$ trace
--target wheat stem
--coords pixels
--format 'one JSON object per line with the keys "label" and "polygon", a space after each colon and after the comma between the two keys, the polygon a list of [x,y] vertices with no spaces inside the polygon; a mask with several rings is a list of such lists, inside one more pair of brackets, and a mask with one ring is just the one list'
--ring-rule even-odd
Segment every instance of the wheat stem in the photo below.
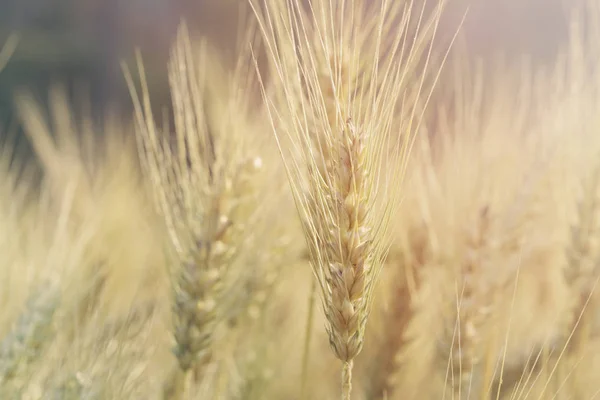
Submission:
{"label": "wheat stem", "polygon": [[342,400],[351,400],[352,381],[352,377],[353,361],[351,360],[344,363],[342,374]]}
{"label": "wheat stem", "polygon": [[307,398],[307,380],[311,341],[314,316],[314,307],[317,285],[314,277],[311,281],[311,286],[310,290],[308,308],[306,324],[305,337],[303,348],[301,378],[301,383],[300,400]]}

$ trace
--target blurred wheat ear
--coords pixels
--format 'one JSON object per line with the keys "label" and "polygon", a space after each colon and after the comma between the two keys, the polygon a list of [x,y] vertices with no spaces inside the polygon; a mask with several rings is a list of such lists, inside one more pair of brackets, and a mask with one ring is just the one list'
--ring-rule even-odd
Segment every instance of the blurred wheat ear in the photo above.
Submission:
{"label": "blurred wheat ear", "polygon": [[58,303],[59,291],[52,284],[47,287],[39,288],[39,293],[34,293],[28,301],[24,311],[9,334],[0,341],[0,393],[3,397],[19,391],[19,386],[25,383],[18,381],[21,376],[26,376],[28,368],[37,360],[42,357],[43,351],[54,335],[53,318]]}
{"label": "blurred wheat ear", "polygon": [[[200,383],[206,378],[208,369],[218,361],[216,338],[227,325],[238,318],[241,308],[251,308],[255,297],[246,295],[245,285],[254,279],[267,286],[267,276],[260,276],[258,271],[251,271],[237,259],[243,254],[245,262],[267,260],[268,252],[277,245],[264,240],[260,243],[254,242],[253,232],[261,206],[257,201],[260,188],[264,188],[264,162],[255,143],[262,143],[256,132],[257,123],[251,116],[248,85],[240,64],[231,77],[205,40],[196,49],[186,26],[181,25],[169,64],[169,74],[174,116],[174,132],[167,126],[158,129],[152,114],[141,59],[139,63],[142,82],[142,99],[138,97],[130,74],[126,72],[136,111],[138,145],[144,170],[153,190],[155,202],[168,232],[173,251],[171,270],[173,278],[173,330],[178,368],[164,390],[166,398],[181,398],[193,382]],[[216,378],[215,391],[222,385],[222,376]]]}
{"label": "blurred wheat ear", "polygon": [[0,72],[4,69],[10,60],[18,45],[18,34],[11,34],[6,41],[3,46],[0,50]]}

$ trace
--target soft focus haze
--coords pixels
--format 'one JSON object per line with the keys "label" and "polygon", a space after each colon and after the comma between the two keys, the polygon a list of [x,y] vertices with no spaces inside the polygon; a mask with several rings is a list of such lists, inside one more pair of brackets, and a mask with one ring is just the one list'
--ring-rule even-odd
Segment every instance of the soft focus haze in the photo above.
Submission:
{"label": "soft focus haze", "polygon": [[[120,109],[127,110],[128,99],[119,65],[120,60],[131,60],[136,46],[141,49],[151,77],[151,86],[158,97],[166,91],[165,72],[166,55],[178,23],[184,18],[192,29],[215,40],[223,49],[231,49],[235,41],[240,12],[248,12],[246,1],[234,0],[0,0],[0,43],[13,31],[20,35],[19,47],[7,69],[0,76],[0,118],[5,124],[10,114],[13,93],[16,88],[24,87],[35,90],[42,101],[50,84],[59,82],[74,87],[88,87],[96,110],[102,110],[106,104],[121,105]],[[566,38],[569,8],[581,4],[580,0],[450,0],[441,33],[444,38],[451,38],[468,5],[469,12],[462,31],[471,55],[489,57],[498,52],[503,52],[512,57],[524,53],[531,54],[535,60],[543,62],[554,55],[557,46]]]}

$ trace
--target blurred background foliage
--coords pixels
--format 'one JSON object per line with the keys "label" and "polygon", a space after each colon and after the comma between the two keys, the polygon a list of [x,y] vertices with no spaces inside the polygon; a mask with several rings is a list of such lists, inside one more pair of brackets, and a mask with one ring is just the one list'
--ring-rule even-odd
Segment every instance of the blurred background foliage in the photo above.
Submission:
{"label": "blurred background foliage", "polygon": [[[89,103],[89,110],[93,116],[101,117],[109,108],[124,116],[130,113],[129,98],[119,64],[123,59],[133,67],[134,48],[139,48],[143,55],[154,103],[161,105],[169,105],[166,75],[166,58],[177,26],[183,17],[193,32],[209,37],[227,54],[234,47],[241,19],[250,15],[246,0],[0,0],[0,44],[13,32],[19,35],[19,44],[10,62],[0,76],[0,128],[8,129],[17,127],[13,104],[15,91],[25,89],[32,91],[39,101],[46,104],[48,91],[52,84],[61,84],[67,91],[74,104],[78,106]],[[555,50],[567,33],[567,8],[578,5],[583,0],[451,0],[440,33],[441,40],[449,40],[468,6],[469,12],[462,36],[471,56],[488,58],[500,52],[509,56],[525,53],[540,61],[553,57]]]}

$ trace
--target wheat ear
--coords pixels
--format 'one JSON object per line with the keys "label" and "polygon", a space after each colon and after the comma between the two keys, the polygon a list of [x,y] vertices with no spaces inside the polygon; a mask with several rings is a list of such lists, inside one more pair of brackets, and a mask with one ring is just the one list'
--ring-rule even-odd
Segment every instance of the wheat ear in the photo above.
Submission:
{"label": "wheat ear", "polygon": [[[407,32],[416,26],[409,24],[413,2],[383,2],[367,5],[357,1],[310,1],[305,5],[297,0],[283,2],[267,0],[259,4],[251,3],[258,18],[276,78],[263,94],[268,105],[272,123],[302,223],[311,263],[321,297],[330,344],[335,356],[343,362],[342,381],[342,399],[350,399],[353,361],[361,350],[373,293],[389,244],[388,221],[398,199],[398,187],[413,140],[415,113],[400,108],[399,99],[404,95],[412,102],[421,92],[424,77],[413,86],[409,79],[437,25],[435,20],[423,24],[424,35],[419,30],[421,18],[417,24],[417,40],[408,45]],[[401,115],[399,126],[394,124],[396,115]]]}
{"label": "wheat ear", "polygon": [[[129,74],[128,79],[136,107],[140,153],[145,172],[151,181],[157,206],[163,218],[175,253],[173,295],[175,354],[179,366],[166,386],[166,396],[176,398],[182,397],[182,387],[187,387],[195,374],[196,381],[202,376],[201,368],[212,360],[215,331],[222,320],[230,316],[230,301],[224,297],[235,259],[241,249],[244,229],[248,227],[254,203],[253,175],[262,167],[262,158],[249,156],[246,152],[244,132],[248,127],[228,116],[217,121],[210,118],[214,112],[240,110],[235,98],[210,97],[210,105],[207,99],[217,84],[229,83],[225,77],[219,76],[210,83],[205,75],[209,73],[222,73],[222,66],[208,70],[206,64],[196,64],[187,28],[183,25],[180,30],[169,67],[169,75],[173,101],[176,145],[173,150],[168,137],[162,136],[152,117],[147,90],[144,89],[143,103],[138,99]],[[215,56],[202,47],[204,57]],[[145,80],[140,60],[140,72]],[[208,57],[209,62],[217,61]]]}
{"label": "wheat ear", "polygon": [[570,350],[581,351],[589,338],[592,321],[590,309],[594,301],[596,287],[598,283],[600,270],[599,263],[600,257],[597,240],[598,230],[598,189],[600,185],[600,165],[596,165],[592,173],[583,197],[578,203],[577,212],[578,221],[576,225],[572,227],[570,242],[567,251],[567,265],[564,272],[566,282],[571,288],[576,298],[576,306],[569,332],[571,339],[568,344]]}
{"label": "wheat ear", "polygon": [[7,396],[13,384],[34,362],[40,358],[41,354],[50,339],[55,333],[52,326],[54,314],[59,301],[58,289],[52,285],[47,288],[39,289],[31,295],[26,307],[13,328],[0,342],[0,392]]}

